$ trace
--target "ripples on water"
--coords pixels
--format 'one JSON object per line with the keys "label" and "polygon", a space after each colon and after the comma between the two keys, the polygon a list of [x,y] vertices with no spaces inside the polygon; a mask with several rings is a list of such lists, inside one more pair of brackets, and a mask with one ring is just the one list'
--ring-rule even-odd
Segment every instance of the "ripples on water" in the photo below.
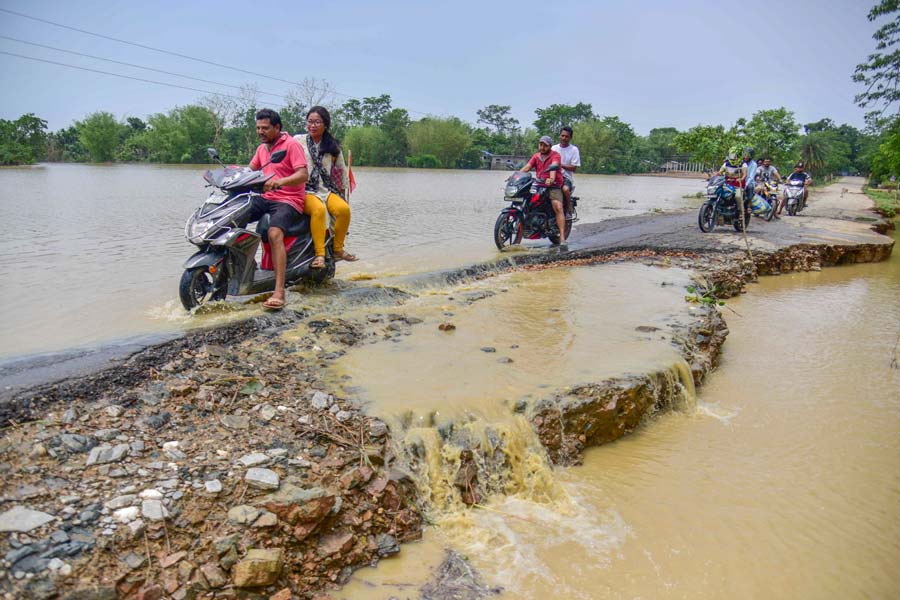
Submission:
{"label": "ripples on water", "polygon": [[[35,167],[0,169],[0,183],[6,192],[0,203],[0,217],[7,226],[0,243],[0,277],[4,281],[0,302],[0,322],[7,344],[0,349],[0,357],[100,343],[107,340],[181,328],[190,321],[178,317],[177,287],[183,262],[196,249],[183,238],[183,224],[208,193],[201,176],[207,166],[105,165],[46,164]],[[501,188],[508,172],[377,169],[360,169],[355,173],[360,184],[352,199],[353,221],[347,247],[362,257],[360,263],[340,265],[338,277],[358,277],[446,268],[490,259],[498,255],[491,239],[494,219],[504,205]],[[682,206],[684,195],[700,188],[696,180],[578,175],[582,221],[595,221],[615,215]]]}

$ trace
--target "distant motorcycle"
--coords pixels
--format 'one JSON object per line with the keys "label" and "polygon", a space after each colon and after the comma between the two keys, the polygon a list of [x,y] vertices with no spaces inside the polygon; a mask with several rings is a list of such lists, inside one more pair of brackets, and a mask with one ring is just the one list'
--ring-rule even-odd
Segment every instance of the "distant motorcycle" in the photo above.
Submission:
{"label": "distant motorcycle", "polygon": [[794,216],[803,209],[805,204],[803,198],[805,188],[802,182],[798,183],[794,183],[793,180],[788,180],[785,187],[786,203],[786,209],[789,216]]}
{"label": "distant motorcycle", "polygon": [[725,175],[718,174],[713,176],[708,180],[706,193],[707,199],[699,209],[698,218],[699,229],[706,233],[713,231],[718,223],[732,224],[736,231],[742,231],[749,224],[751,213],[749,203],[746,203],[743,218],[739,216],[740,210],[736,189],[733,185],[726,183]]}
{"label": "distant motorcycle", "polygon": [[778,195],[779,187],[777,182],[771,181],[765,181],[765,195],[772,209],[766,217],[766,221],[771,221],[775,216],[779,207],[779,200]]}
{"label": "distant motorcycle", "polygon": [[[224,300],[227,295],[255,294],[274,290],[275,278],[268,241],[269,215],[264,215],[258,222],[254,232],[246,229],[253,196],[262,194],[265,182],[275,175],[266,175],[260,170],[255,171],[246,166],[224,166],[214,148],[208,150],[211,158],[223,166],[222,170],[206,171],[204,178],[213,190],[203,204],[188,220],[185,227],[185,237],[201,249],[186,261],[179,286],[179,296],[184,307],[189,310],[211,301]],[[315,256],[307,214],[303,216],[283,233],[287,253],[286,286],[305,278],[320,283],[334,276],[333,241],[329,230],[326,241],[326,266],[320,269],[311,269],[310,265]],[[279,163],[286,154],[284,150],[272,154],[271,163]],[[260,265],[256,260],[257,250],[262,242],[263,250]]]}
{"label": "distant motorcycle", "polygon": [[[538,239],[547,238],[554,244],[560,244],[560,236],[555,214],[549,196],[550,188],[536,181],[531,173],[517,172],[510,177],[505,187],[504,200],[512,204],[502,210],[495,223],[494,230],[494,240],[498,249],[502,250],[508,246],[521,243],[522,239]],[[571,214],[567,216],[565,228],[566,240],[571,232],[572,223],[577,220],[577,197],[571,196]]]}

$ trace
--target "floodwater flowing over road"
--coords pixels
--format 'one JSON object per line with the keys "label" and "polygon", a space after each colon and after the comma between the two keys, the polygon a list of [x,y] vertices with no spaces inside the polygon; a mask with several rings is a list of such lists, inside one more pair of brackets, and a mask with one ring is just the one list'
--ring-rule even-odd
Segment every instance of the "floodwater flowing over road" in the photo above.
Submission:
{"label": "floodwater flowing over road", "polygon": [[[725,313],[731,330],[718,370],[709,377],[694,405],[656,415],[630,436],[587,452],[583,467],[553,469],[534,462],[542,493],[514,493],[483,500],[483,505],[441,514],[420,544],[408,545],[398,557],[357,573],[339,597],[357,599],[418,598],[418,588],[450,546],[466,556],[489,584],[505,588],[499,598],[802,598],[897,597],[900,591],[895,572],[900,556],[897,533],[900,517],[900,370],[891,367],[900,330],[900,256],[886,262],[763,278],[746,295],[729,301]],[[369,392],[379,410],[380,385],[356,372],[352,383]],[[579,304],[578,313],[603,313],[604,302]],[[367,347],[362,352],[400,352],[401,343]],[[416,397],[429,398],[431,388],[423,382]],[[450,320],[465,324],[467,311],[459,310]],[[487,398],[506,382],[482,388]],[[417,355],[434,358],[419,346]],[[600,276],[603,268],[586,268]]]}
{"label": "floodwater flowing over road", "polygon": [[[124,338],[170,334],[198,325],[210,325],[209,320],[191,318],[181,307],[176,294],[183,261],[196,250],[183,237],[184,222],[207,195],[201,173],[210,166],[45,164],[36,167],[0,169],[0,183],[7,192],[0,202],[0,218],[10,225],[0,241],[0,276],[5,281],[0,300],[0,322],[6,343],[0,349],[0,358],[103,344]],[[362,258],[358,263],[340,265],[338,277],[378,276],[454,267],[497,257],[491,235],[494,220],[503,206],[501,186],[507,173],[495,171],[443,171],[404,169],[358,169],[359,188],[352,198],[353,220],[347,247]],[[685,206],[684,195],[702,188],[699,180],[585,175],[578,177],[582,222]]]}

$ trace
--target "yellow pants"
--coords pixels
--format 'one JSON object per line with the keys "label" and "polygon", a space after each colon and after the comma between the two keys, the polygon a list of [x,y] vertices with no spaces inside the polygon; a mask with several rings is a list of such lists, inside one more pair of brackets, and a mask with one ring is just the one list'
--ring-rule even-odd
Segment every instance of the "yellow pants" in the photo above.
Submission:
{"label": "yellow pants", "polygon": [[327,228],[326,219],[326,209],[334,219],[334,253],[342,252],[345,238],[349,228],[351,213],[348,203],[336,194],[330,193],[325,203],[317,195],[307,194],[305,198],[304,211],[310,218],[310,229],[316,256],[325,256],[325,241]]}

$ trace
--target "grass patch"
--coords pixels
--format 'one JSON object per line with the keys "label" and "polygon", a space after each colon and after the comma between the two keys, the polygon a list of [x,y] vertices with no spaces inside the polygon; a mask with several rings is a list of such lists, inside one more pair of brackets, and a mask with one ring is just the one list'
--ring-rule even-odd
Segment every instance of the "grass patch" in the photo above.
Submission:
{"label": "grass patch", "polygon": [[875,204],[875,210],[887,218],[894,218],[900,211],[900,192],[896,191],[890,191],[874,189],[866,186],[864,192]]}

